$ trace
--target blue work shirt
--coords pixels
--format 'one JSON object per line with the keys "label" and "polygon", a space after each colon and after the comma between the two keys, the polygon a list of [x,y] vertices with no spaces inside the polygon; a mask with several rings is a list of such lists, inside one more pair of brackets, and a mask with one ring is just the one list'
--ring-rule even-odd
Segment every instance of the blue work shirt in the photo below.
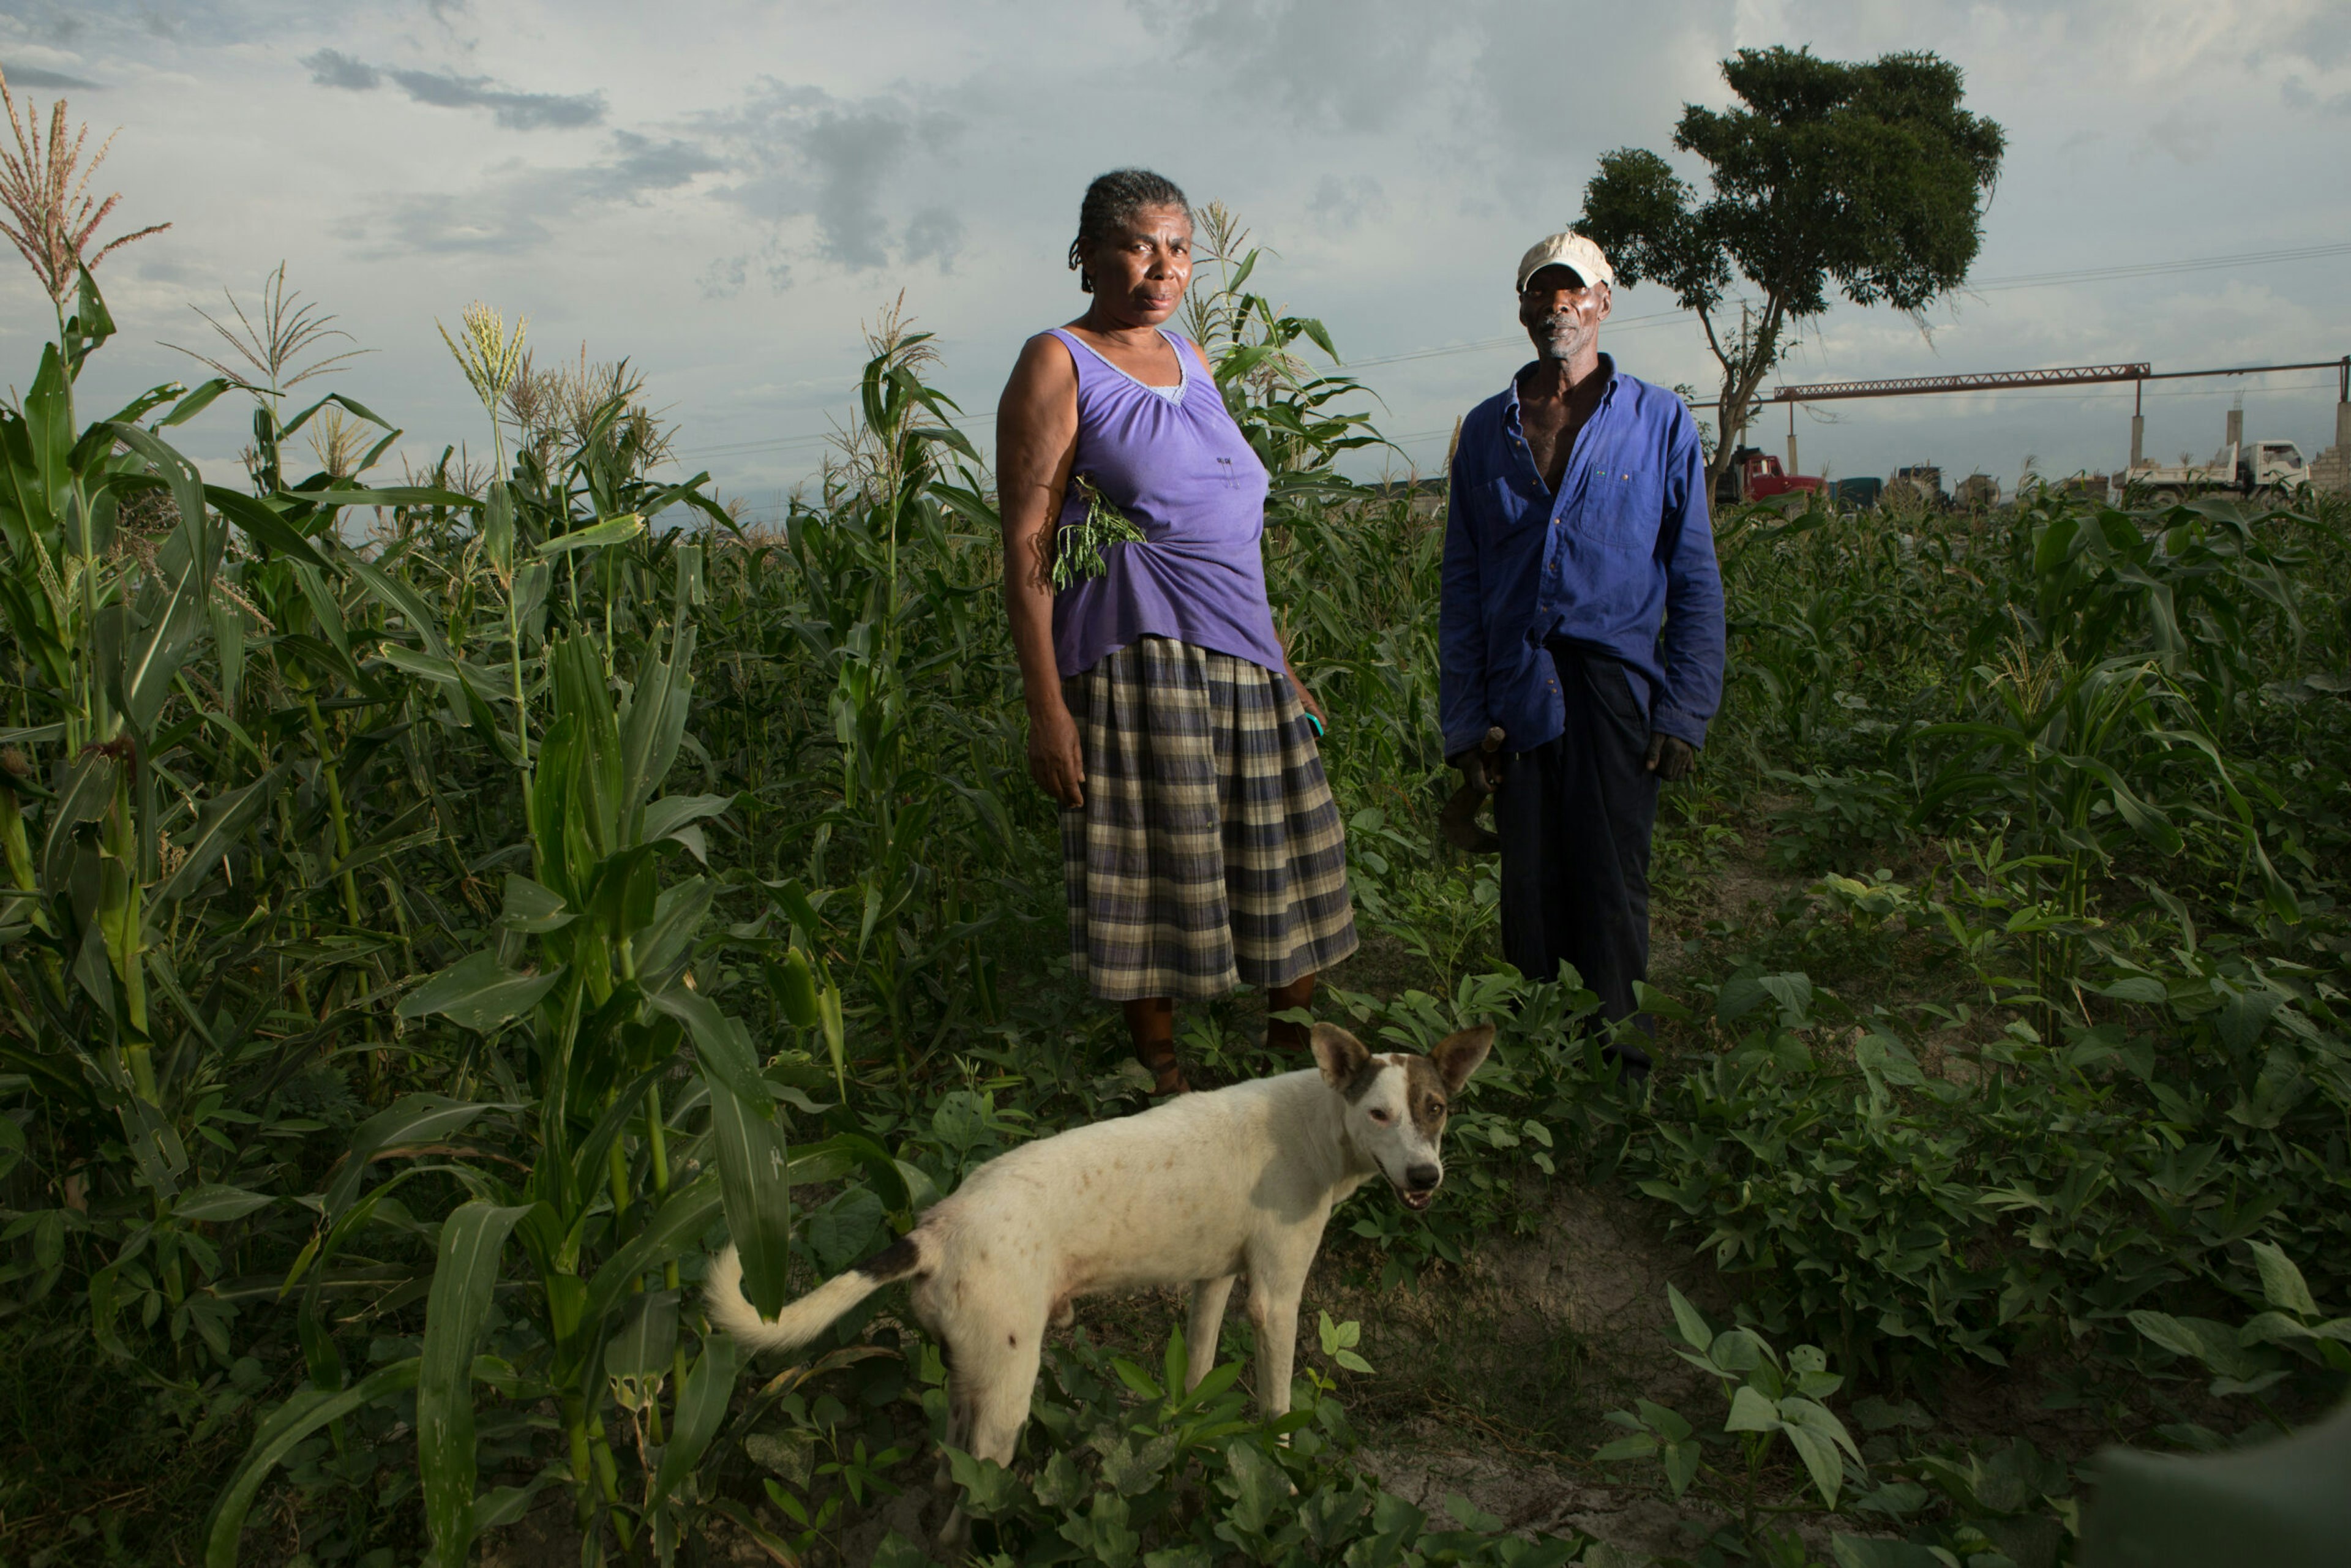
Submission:
{"label": "blue work shirt", "polygon": [[1447,757],[1479,744],[1490,725],[1504,729],[1506,752],[1527,751],[1563,733],[1564,706],[1546,643],[1556,639],[1624,664],[1652,729],[1700,747],[1719,700],[1725,650],[1724,602],[1708,511],[1705,465],[1695,423],[1676,394],[1623,373],[1601,354],[1606,385],[1596,410],[1574,437],[1557,497],[1550,494],[1523,434],[1516,380],[1463,420],[1451,467],[1440,616],[1440,717]]}

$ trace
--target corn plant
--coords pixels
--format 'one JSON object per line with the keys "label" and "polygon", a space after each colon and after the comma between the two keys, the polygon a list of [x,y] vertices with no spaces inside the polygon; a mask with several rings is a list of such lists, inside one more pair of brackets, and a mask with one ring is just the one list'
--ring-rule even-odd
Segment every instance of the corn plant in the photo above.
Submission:
{"label": "corn plant", "polygon": [[[225,536],[194,469],[168,446],[160,432],[201,410],[222,388],[160,387],[79,433],[71,428],[73,383],[87,359],[113,331],[101,295],[85,269],[76,306],[18,409],[0,413],[9,484],[0,505],[9,567],[0,594],[29,681],[8,743],[52,757],[46,786],[32,765],[11,770],[0,812],[10,874],[0,935],[16,951],[6,996],[13,1028],[0,1042],[0,1060],[42,1091],[68,1145],[94,1153],[111,1144],[130,1155],[123,1186],[92,1194],[87,1177],[33,1223],[44,1292],[58,1279],[68,1230],[120,1245],[88,1284],[94,1333],[114,1346],[118,1312],[133,1302],[146,1322],[166,1314],[173,1342],[197,1338],[225,1354],[229,1306],[195,1290],[222,1261],[197,1227],[246,1214],[272,1201],[218,1178],[236,1167],[189,1151],[223,1066],[208,1013],[188,998],[209,966],[252,946],[183,918],[247,823],[272,800],[286,776],[267,768],[202,789],[170,768],[189,730],[173,702],[217,598]],[[37,799],[45,817],[37,856],[22,808]]]}
{"label": "corn plant", "polygon": [[[526,1154],[520,1180],[476,1161],[435,1169],[473,1195],[442,1223],[419,1354],[347,1385],[327,1334],[313,1330],[312,1386],[266,1423],[208,1529],[212,1559],[233,1562],[246,1508],[275,1461],[309,1433],[363,1403],[413,1390],[426,1524],[440,1561],[460,1563],[478,1531],[514,1517],[537,1485],[567,1480],[590,1538],[668,1557],[685,1531],[689,1475],[724,1413],[735,1372],[731,1346],[715,1341],[689,1360],[677,1313],[681,1263],[722,1214],[744,1255],[752,1298],[771,1312],[782,1304],[790,1220],[786,1144],[756,1050],[743,1026],[695,990],[689,974],[714,890],[699,874],[663,886],[662,853],[702,854],[701,825],[729,809],[732,796],[659,794],[680,748],[690,703],[702,558],[695,547],[674,549],[672,613],[637,643],[625,686],[610,655],[612,622],[541,637],[531,632],[549,558],[624,546],[642,533],[642,517],[596,518],[539,537],[530,567],[505,565],[531,543],[531,515],[495,490],[475,510],[484,559],[505,601],[463,634],[503,650],[512,669],[530,654],[538,678],[516,677],[509,713],[494,711],[495,682],[389,561],[340,561],[400,632],[382,650],[513,771],[528,869],[507,872],[494,940],[408,990],[397,1014],[478,1036],[474,1098],[408,1094],[357,1130],[351,1160],[322,1196],[319,1229],[287,1274],[286,1291],[314,1281],[384,1212],[389,1192],[422,1167],[364,1188],[376,1153],[507,1123],[496,1144]],[[474,1429],[476,1381],[507,1403],[553,1399],[561,1412],[566,1453],[531,1486],[477,1494]],[[517,1368],[483,1370],[476,1356],[512,1238],[532,1278],[531,1358]],[[614,1452],[622,1427],[658,1462],[625,1494]],[[692,1061],[691,1091],[665,1108],[663,1085]],[[688,1136],[679,1118],[697,1112],[707,1126]],[[355,490],[320,498],[348,504],[371,498]],[[680,1180],[701,1155],[716,1171]],[[400,497],[440,507],[464,497]]]}
{"label": "corn plant", "polygon": [[1197,214],[1205,230],[1200,253],[1218,269],[1212,286],[1194,288],[1186,303],[1186,324],[1205,352],[1226,403],[1282,495],[1311,490],[1341,453],[1384,444],[1366,414],[1333,409],[1332,403],[1365,392],[1362,383],[1342,373],[1310,374],[1297,349],[1309,342],[1336,364],[1340,358],[1325,326],[1318,319],[1286,315],[1263,297],[1244,288],[1264,252],[1249,244],[1249,232],[1229,210],[1214,202]]}
{"label": "corn plant", "polygon": [[994,700],[1008,678],[1005,660],[974,665],[968,654],[987,606],[980,585],[993,560],[983,541],[949,534],[956,517],[993,529],[994,509],[967,469],[954,484],[942,470],[949,454],[977,462],[969,442],[947,422],[954,406],[921,380],[929,339],[892,318],[870,336],[856,426],[827,514],[794,513],[787,543],[810,612],[791,625],[801,650],[830,685],[824,721],[837,747],[838,801],[802,827],[807,854],[783,911],[808,943],[837,951],[890,1041],[901,1087],[916,1059],[950,1024],[948,974],[967,975],[986,1017],[995,1017],[993,968],[976,940],[993,923],[976,896],[974,855],[947,856],[945,824],[960,822],[1001,855],[1013,850],[1012,810],[995,787],[1008,756],[1003,732],[974,722],[973,703]]}

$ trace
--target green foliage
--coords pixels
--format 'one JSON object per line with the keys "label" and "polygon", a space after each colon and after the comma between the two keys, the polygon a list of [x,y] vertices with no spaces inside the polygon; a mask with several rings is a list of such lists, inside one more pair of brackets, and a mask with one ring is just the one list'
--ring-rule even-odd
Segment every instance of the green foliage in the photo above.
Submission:
{"label": "green foliage", "polygon": [[[1654,1458],[1673,1498],[1693,1492],[1734,1517],[1701,1542],[1693,1561],[1706,1568],[1740,1561],[1785,1563],[1803,1568],[1813,1561],[1799,1537],[1769,1522],[1797,1507],[1778,1500],[1792,1482],[1808,1490],[1828,1512],[1870,1534],[1834,1533],[1832,1556],[1844,1568],[1950,1568],[1957,1563],[2006,1561],[2015,1568],[2054,1568],[2078,1527],[2071,1471],[2020,1439],[1988,1451],[1917,1439],[1935,1424],[1918,1406],[1867,1396],[1853,1403],[1852,1413],[1869,1437],[1865,1451],[1827,1403],[1846,1383],[1815,1345],[1799,1345],[1783,1358],[1750,1328],[1717,1329],[1678,1290],[1668,1286],[1669,1340],[1678,1356],[1710,1378],[1725,1404],[1721,1427],[1704,1429],[1671,1408],[1646,1399],[1606,1418],[1632,1434],[1603,1447],[1593,1459],[1608,1465]],[[1775,1436],[1798,1462],[1791,1477]],[[1880,1534],[1892,1527],[1906,1530],[1907,1540]]]}
{"label": "green foliage", "polygon": [[[1084,1002],[1061,969],[1054,808],[1022,786],[1016,673],[995,603],[997,519],[915,331],[887,322],[872,340],[848,445],[817,501],[747,537],[705,491],[648,476],[661,444],[626,380],[558,422],[501,407],[511,465],[380,485],[365,449],[304,476],[293,444],[328,416],[392,427],[349,399],[289,412],[256,392],[251,493],[204,486],[170,444],[226,389],[156,388],[109,421],[77,421],[73,374],[111,328],[87,284],[69,335],[0,422],[0,608],[11,629],[0,773],[0,1309],[27,1406],[72,1407],[1,1525],[104,1530],[124,1557],[250,1553],[244,1521],[295,1520],[316,1563],[476,1552],[549,1490],[568,1500],[589,1560],[689,1561],[723,1528],[787,1558],[838,1555],[926,1458],[914,1408],[937,1394],[936,1356],[869,1302],[798,1364],[753,1380],[697,1316],[702,1258],[730,1235],[768,1303],[872,1254],[972,1168],[1025,1138],[1141,1103],[1110,1012]],[[1316,334],[1254,295],[1243,255],[1203,336],[1283,482],[1268,519],[1268,579],[1297,664],[1326,704],[1359,919],[1378,940],[1318,1005],[1393,1050],[1498,1019],[1494,1054],[1454,1104],[1442,1199],[1424,1214],[1360,1194],[1330,1229],[1336,1269],[1381,1288],[1429,1288],[1542,1224],[1554,1179],[1608,1185],[1667,1217],[1730,1287],[1733,1327],[1679,1336],[1712,1369],[1735,1429],[1638,1401],[1625,1413],[1667,1484],[1756,1511],[1699,1553],[1801,1560],[1772,1511],[1836,1509],[1839,1561],[2055,1561],[2065,1548],[2069,1467],[2026,1446],[1959,1444],[1926,1415],[1957,1366],[2019,1362],[2125,1433],[2203,1447],[2295,1420],[2340,1385],[2338,1303],[2351,1277],[2342,893],[2351,875],[2351,596],[2322,503],[2120,512],[2045,492],[1985,518],[1752,511],[1721,520],[1734,657],[1704,785],[1670,793],[1659,841],[1659,922],[1688,941],[1644,998],[1663,1068],[1648,1086],[1618,1084],[1581,984],[1532,985],[1495,960],[1493,872],[1441,844],[1432,604],[1442,509],[1414,492],[1347,488],[1328,460],[1367,429],[1284,356]],[[1230,1364],[1186,1396],[1175,1373],[1078,1344],[1056,1353],[1020,1464],[960,1477],[1001,1551],[1040,1561],[1565,1561],[1460,1506],[1428,1521],[1357,1474],[1335,1385],[1399,1369],[1359,1324],[1321,1319],[1286,1445],[1250,1418]],[[1182,1050],[1224,1078],[1277,1071],[1249,1004],[1186,1010]],[[1754,924],[1711,892],[1760,831],[1765,863],[1814,873]],[[97,1427],[118,1428],[143,1501],[110,1509]]]}
{"label": "green foliage", "polygon": [[[2260,1403],[2264,1417],[2281,1431],[2292,1428],[2263,1396],[2303,1366],[2319,1367],[2335,1374],[2351,1373],[2351,1316],[2327,1316],[2317,1304],[2298,1266],[2276,1245],[2257,1241],[2249,1244],[2259,1277],[2262,1311],[2237,1328],[2205,1318],[2144,1310],[2130,1313],[2131,1325],[2149,1343],[2199,1364],[2213,1375],[2208,1392],[2213,1398],[2251,1397]],[[2208,1428],[2190,1421],[2166,1427],[2163,1435],[2190,1447],[2209,1450],[2223,1446],[2220,1437]]]}
{"label": "green foliage", "polygon": [[[1262,1425],[1248,1418],[1242,1362],[1225,1360],[1186,1393],[1183,1385],[1187,1353],[1179,1330],[1155,1369],[1101,1350],[1081,1330],[1068,1347],[1049,1346],[1029,1437],[1028,1476],[947,1449],[963,1507],[980,1525],[977,1560],[990,1563],[1059,1562],[1125,1568],[1240,1563],[1343,1562],[1390,1568],[1487,1563],[1498,1568],[1554,1568],[1577,1560],[1583,1543],[1555,1539],[1531,1542],[1500,1532],[1502,1522],[1449,1497],[1450,1529],[1355,1472],[1346,1460],[1360,1441],[1324,1375],[1309,1365],[1290,1414]],[[1325,1351],[1344,1366],[1353,1324],[1334,1325],[1322,1319]],[[933,1386],[924,1396],[936,1427],[945,1427],[945,1391]],[[918,1562],[902,1543],[899,1560]]]}
{"label": "green foliage", "polygon": [[[1842,1422],[1821,1401],[1836,1393],[1845,1380],[1826,1371],[1826,1356],[1817,1346],[1799,1345],[1783,1360],[1761,1335],[1743,1327],[1717,1332],[1677,1288],[1667,1287],[1677,1354],[1714,1380],[1729,1408],[1719,1433],[1701,1433],[1673,1409],[1642,1399],[1635,1412],[1612,1411],[1607,1419],[1635,1434],[1604,1446],[1593,1458],[1600,1463],[1657,1458],[1672,1494],[1679,1499],[1702,1479],[1733,1502],[1739,1512],[1738,1540],[1743,1549],[1785,1553],[1791,1541],[1761,1531],[1762,1474],[1776,1436],[1783,1437],[1798,1457],[1810,1485],[1831,1511],[1837,1508],[1848,1458],[1863,1479],[1862,1455]],[[1708,1444],[1734,1449],[1742,1472],[1732,1479],[1705,1457]]]}
{"label": "green foliage", "polygon": [[1286,315],[1265,298],[1245,288],[1264,251],[1249,244],[1249,232],[1222,204],[1213,203],[1197,214],[1203,226],[1199,253],[1218,269],[1213,285],[1204,277],[1186,299],[1186,324],[1208,358],[1217,386],[1244,435],[1271,475],[1278,501],[1329,486],[1331,465],[1343,452],[1383,444],[1368,415],[1331,406],[1366,391],[1354,378],[1339,373],[1310,374],[1297,350],[1309,342],[1336,364],[1339,355],[1327,329],[1318,319]]}
{"label": "green foliage", "polygon": [[[1893,53],[1870,63],[1841,63],[1777,46],[1739,51],[1720,68],[1736,102],[1725,111],[1687,105],[1673,146],[1707,162],[1712,193],[1702,201],[1659,154],[1633,148],[1606,152],[1587,189],[1577,227],[1606,251],[1622,283],[1661,282],[1702,319],[1723,375],[1711,479],[1727,465],[1751,415],[1756,389],[1782,355],[1786,329],[1827,309],[1831,284],[1855,303],[1917,312],[1961,285],[1980,246],[1982,216],[2007,141],[1997,124],[1961,108],[1961,71],[1931,53]],[[1755,308],[1735,334],[1720,318],[1741,281],[1755,291]]]}
{"label": "green foliage", "polygon": [[[1859,1019],[1800,975],[1737,974],[1719,992],[1718,1020],[1739,1032],[1737,1047],[1660,1091],[1624,1155],[1645,1193],[1670,1206],[1722,1269],[1754,1281],[1741,1308],[1769,1333],[1821,1335],[1848,1361],[1886,1375],[1926,1375],[1952,1354],[2002,1364],[2025,1349],[2127,1356],[2123,1321],[2157,1300],[2226,1296],[2240,1274],[2229,1250],[2262,1228],[2314,1239],[2334,1280],[2341,1277],[2340,1176],[2331,1168],[2345,1102],[2329,1065],[2343,1049],[2327,999],[2261,991],[2259,1028],[2227,988],[2246,981],[2208,963],[2192,969],[2100,959],[2079,977],[2084,988],[2153,1006],[2140,1024],[2071,1023],[2051,1042],[2020,1021],[1977,1045],[1949,1028],[1917,1038],[1886,1013]],[[2011,1002],[2031,993],[1998,977],[2023,925],[2011,905],[1962,909],[1935,901],[1908,914],[1924,936],[1981,942],[1971,957]],[[1863,898],[1892,903],[1895,893],[1851,883]],[[1927,1040],[1942,1063],[1931,1075],[1919,1063]]]}
{"label": "green foliage", "polygon": [[1144,541],[1144,537],[1138,528],[1104,497],[1089,475],[1072,475],[1071,484],[1086,501],[1086,512],[1078,521],[1061,525],[1056,530],[1054,557],[1050,576],[1056,591],[1067,590],[1078,581],[1102,576],[1108,569],[1103,551],[1113,544]]}

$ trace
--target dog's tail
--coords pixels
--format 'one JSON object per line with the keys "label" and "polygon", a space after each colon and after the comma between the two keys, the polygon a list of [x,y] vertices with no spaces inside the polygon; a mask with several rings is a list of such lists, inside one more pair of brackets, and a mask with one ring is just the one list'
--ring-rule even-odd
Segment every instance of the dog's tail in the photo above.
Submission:
{"label": "dog's tail", "polygon": [[839,1318],[877,1289],[926,1273],[930,1264],[919,1230],[904,1237],[865,1262],[837,1276],[799,1300],[787,1303],[773,1321],[763,1319],[741,1291],[741,1269],[737,1249],[730,1244],[713,1262],[704,1297],[712,1321],[751,1351],[792,1351],[812,1341]]}

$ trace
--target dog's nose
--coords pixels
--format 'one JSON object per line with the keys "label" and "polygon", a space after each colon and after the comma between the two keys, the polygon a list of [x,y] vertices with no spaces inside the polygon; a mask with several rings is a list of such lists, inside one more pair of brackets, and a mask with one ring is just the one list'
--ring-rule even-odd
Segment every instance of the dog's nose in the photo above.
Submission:
{"label": "dog's nose", "polygon": [[1407,1188],[1415,1192],[1429,1191],[1437,1187],[1441,1180],[1442,1174],[1440,1166],[1432,1163],[1414,1166],[1408,1168],[1405,1174]]}

